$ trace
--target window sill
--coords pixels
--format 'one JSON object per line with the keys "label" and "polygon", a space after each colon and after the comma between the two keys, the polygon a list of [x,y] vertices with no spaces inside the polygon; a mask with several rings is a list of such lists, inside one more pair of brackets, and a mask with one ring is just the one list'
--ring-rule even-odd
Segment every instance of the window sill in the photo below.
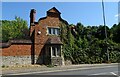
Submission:
{"label": "window sill", "polygon": [[52,56],[52,58],[57,57],[62,57],[60,56]]}
{"label": "window sill", "polygon": [[51,34],[47,34],[47,36],[58,36],[60,35]]}

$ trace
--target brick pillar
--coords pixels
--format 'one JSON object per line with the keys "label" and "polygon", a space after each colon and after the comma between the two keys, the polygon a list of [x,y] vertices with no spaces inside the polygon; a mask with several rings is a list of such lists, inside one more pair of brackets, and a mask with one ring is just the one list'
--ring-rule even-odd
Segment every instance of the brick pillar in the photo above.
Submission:
{"label": "brick pillar", "polygon": [[34,21],[35,23],[35,18],[36,10],[35,9],[31,9],[30,14],[30,26],[29,35],[31,38],[32,43],[31,52],[31,64],[35,64],[35,57],[36,59],[35,54],[35,46],[34,42],[35,34],[35,25]]}

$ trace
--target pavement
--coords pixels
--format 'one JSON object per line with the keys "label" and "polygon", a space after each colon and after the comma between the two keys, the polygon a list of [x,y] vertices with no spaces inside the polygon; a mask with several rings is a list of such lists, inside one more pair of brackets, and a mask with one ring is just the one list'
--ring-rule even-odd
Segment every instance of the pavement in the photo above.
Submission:
{"label": "pavement", "polygon": [[43,65],[32,65],[20,66],[14,67],[16,66],[12,67],[4,68],[2,70],[2,75],[17,75],[22,74],[37,73],[44,73],[53,72],[62,71],[66,71],[80,69],[87,69],[87,67],[90,68],[90,67],[93,68],[101,67],[105,66],[118,65],[118,63],[113,63],[109,64],[86,64],[72,65],[57,66],[53,67],[47,67]]}

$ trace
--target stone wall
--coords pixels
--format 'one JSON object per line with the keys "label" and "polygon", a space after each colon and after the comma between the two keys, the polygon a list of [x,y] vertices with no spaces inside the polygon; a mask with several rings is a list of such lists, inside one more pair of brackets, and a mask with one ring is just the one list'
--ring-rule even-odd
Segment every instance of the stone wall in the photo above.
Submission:
{"label": "stone wall", "polygon": [[51,60],[52,65],[63,65],[62,62],[62,58],[60,57],[52,57]]}
{"label": "stone wall", "polygon": [[30,66],[31,62],[31,56],[29,55],[27,56],[2,56],[2,65],[4,66],[8,66],[21,65],[28,65],[29,64]]}

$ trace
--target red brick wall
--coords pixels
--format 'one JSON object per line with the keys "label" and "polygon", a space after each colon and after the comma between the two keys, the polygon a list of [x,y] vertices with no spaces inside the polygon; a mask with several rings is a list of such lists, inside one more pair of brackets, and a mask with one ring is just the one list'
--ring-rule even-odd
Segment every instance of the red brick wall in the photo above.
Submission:
{"label": "red brick wall", "polygon": [[[19,44],[21,45],[13,45],[15,44],[11,45],[10,47],[6,48],[2,48],[2,56],[20,56],[31,55],[31,45]],[[0,54],[0,56],[1,56],[1,55]]]}
{"label": "red brick wall", "polygon": [[[34,37],[35,45],[35,55],[39,55],[41,52],[41,51],[49,37],[51,36],[47,35],[47,27],[59,27],[60,20],[58,19],[60,18],[52,17],[47,17],[46,19],[40,20],[38,23],[40,24],[36,25],[35,26],[35,39]],[[37,33],[40,29],[41,33],[40,35]]]}

